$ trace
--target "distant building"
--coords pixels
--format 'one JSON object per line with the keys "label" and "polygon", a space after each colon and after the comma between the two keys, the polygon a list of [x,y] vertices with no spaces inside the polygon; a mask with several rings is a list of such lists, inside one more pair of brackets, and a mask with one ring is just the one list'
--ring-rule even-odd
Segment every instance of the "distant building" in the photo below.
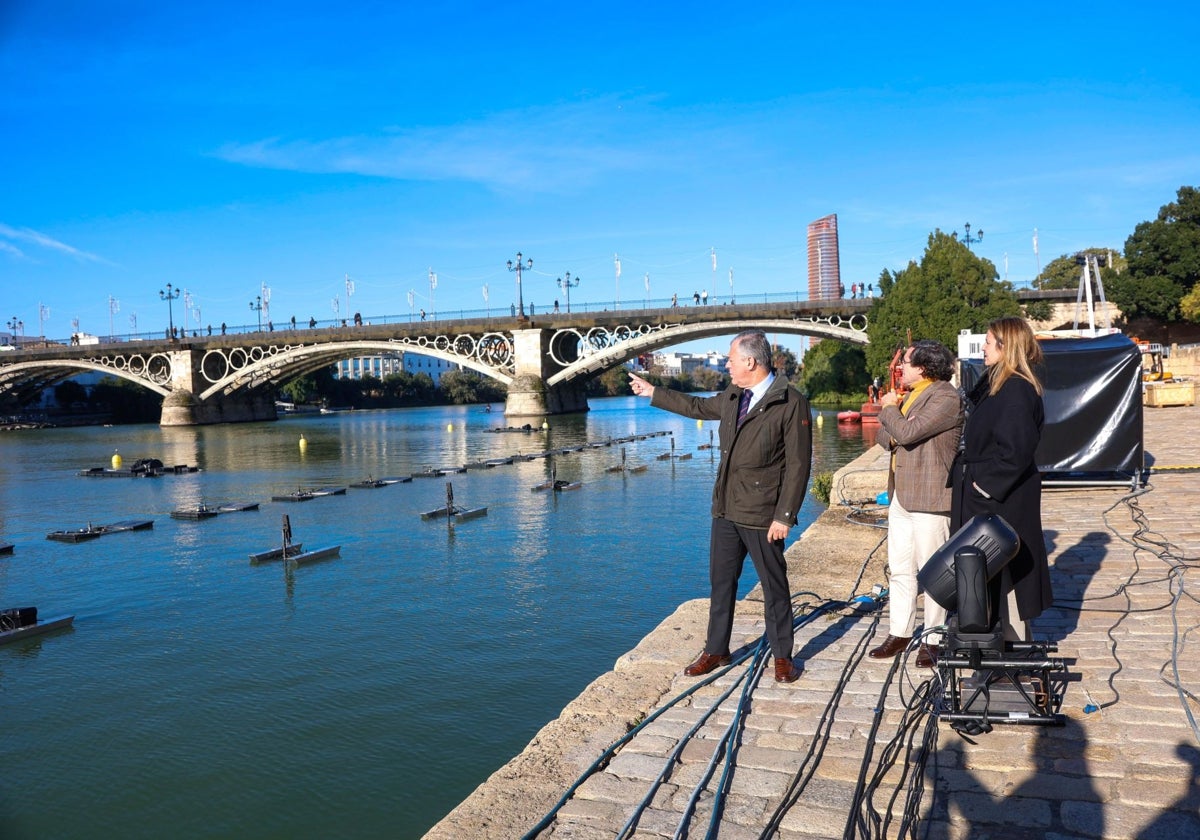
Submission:
{"label": "distant building", "polygon": [[706,368],[724,372],[727,356],[715,351],[710,351],[704,354],[678,353],[657,353],[654,360],[664,376],[691,375],[696,370]]}
{"label": "distant building", "polygon": [[413,353],[396,353],[349,358],[341,360],[335,364],[335,379],[361,379],[368,376],[382,380],[388,376],[404,372],[411,374],[425,373],[430,376],[435,386],[439,384],[441,375],[448,371],[461,369],[460,365],[437,358]]}
{"label": "distant building", "polygon": [[811,222],[807,227],[809,297],[810,301],[833,300],[844,296],[841,288],[837,218],[836,214],[831,214]]}

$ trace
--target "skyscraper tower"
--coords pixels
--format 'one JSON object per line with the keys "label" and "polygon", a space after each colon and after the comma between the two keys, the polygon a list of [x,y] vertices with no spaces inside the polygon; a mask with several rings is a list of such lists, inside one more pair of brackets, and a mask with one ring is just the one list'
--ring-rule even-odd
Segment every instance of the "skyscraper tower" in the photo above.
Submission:
{"label": "skyscraper tower", "polygon": [[836,214],[831,214],[811,222],[807,227],[809,300],[814,301],[839,299],[842,295],[841,287],[837,220]]}

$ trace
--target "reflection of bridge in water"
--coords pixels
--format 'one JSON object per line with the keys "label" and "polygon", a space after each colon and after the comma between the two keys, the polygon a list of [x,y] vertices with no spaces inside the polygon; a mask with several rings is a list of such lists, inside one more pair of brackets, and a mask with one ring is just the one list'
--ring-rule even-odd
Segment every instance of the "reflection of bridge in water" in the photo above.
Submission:
{"label": "reflection of bridge in water", "polygon": [[349,357],[396,353],[416,353],[452,362],[504,384],[508,390],[505,413],[516,418],[587,410],[585,381],[642,354],[684,342],[753,328],[865,344],[869,300],[841,300],[817,303],[802,301],[594,312],[558,313],[520,318],[494,318],[305,329],[281,329],[231,335],[76,346],[47,342],[0,355],[0,394],[10,393],[23,400],[81,372],[96,371],[134,382],[164,397],[161,425],[168,426],[276,419],[275,396],[280,384]]}

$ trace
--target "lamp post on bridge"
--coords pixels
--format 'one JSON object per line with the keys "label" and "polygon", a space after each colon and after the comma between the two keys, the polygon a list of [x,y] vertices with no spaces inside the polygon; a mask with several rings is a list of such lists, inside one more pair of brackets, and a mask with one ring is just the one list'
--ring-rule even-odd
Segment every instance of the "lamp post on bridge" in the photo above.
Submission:
{"label": "lamp post on bridge", "polygon": [[570,288],[579,286],[580,278],[576,277],[572,280],[570,272],[565,272],[565,279],[561,277],[557,279],[558,286],[565,291],[566,297],[566,310],[569,315],[570,312]]}
{"label": "lamp post on bridge", "polygon": [[182,293],[180,289],[174,288],[172,284],[168,283],[165,291],[160,290],[160,299],[168,301],[169,321],[168,338],[175,339],[175,333],[173,325],[173,300],[178,299]]}
{"label": "lamp post on bridge", "polygon": [[522,263],[523,253],[517,252],[515,266],[512,260],[507,261],[507,267],[509,271],[515,271],[517,279],[518,301],[518,313],[520,317],[524,317],[522,281],[522,271],[531,269],[533,262],[532,258],[528,258],[525,264]]}
{"label": "lamp post on bridge", "polygon": [[[984,233],[981,228],[974,237],[972,236],[970,223],[965,223],[964,227],[965,232],[961,240],[969,249],[972,244],[976,244],[982,241]],[[957,233],[953,234],[957,239]]]}
{"label": "lamp post on bridge", "polygon": [[256,296],[255,300],[249,302],[249,308],[257,313],[258,329],[261,333],[262,319],[262,314],[263,304],[261,296]]}
{"label": "lamp post on bridge", "polygon": [[7,326],[14,336],[19,335],[23,330],[24,326],[23,321],[19,320],[15,315],[7,322]]}

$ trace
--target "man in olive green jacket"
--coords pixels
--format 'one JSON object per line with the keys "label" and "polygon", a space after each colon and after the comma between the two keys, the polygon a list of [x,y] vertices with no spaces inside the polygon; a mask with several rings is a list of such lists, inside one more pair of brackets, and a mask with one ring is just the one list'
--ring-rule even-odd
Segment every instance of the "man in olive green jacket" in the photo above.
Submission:
{"label": "man in olive green jacket", "polygon": [[766,632],[775,660],[775,680],[792,683],[800,674],[792,659],[794,640],[791,595],[783,549],[788,532],[794,525],[806,491],[811,465],[811,419],[807,399],[771,370],[771,346],[762,330],[743,331],[733,339],[727,364],[732,384],[716,397],[696,397],[652,386],[646,379],[630,374],[634,394],[651,397],[651,404],[690,418],[720,420],[719,434],[721,458],[713,493],[710,550],[710,605],[707,637],[704,651],[684,672],[690,676],[700,676],[730,662],[729,646],[738,580],[747,552],[751,556],[763,587]]}

